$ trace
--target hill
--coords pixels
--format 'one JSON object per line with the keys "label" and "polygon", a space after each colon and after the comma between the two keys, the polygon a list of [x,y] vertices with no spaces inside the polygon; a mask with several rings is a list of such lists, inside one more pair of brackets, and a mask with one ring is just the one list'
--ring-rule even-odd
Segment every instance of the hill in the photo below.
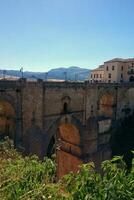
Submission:
{"label": "hill", "polygon": [[[47,72],[38,72],[24,71],[23,75],[24,78],[35,78],[46,79],[46,76],[49,79],[53,79],[64,80],[66,76],[67,80],[69,80],[73,81],[74,80],[78,80],[83,81],[88,78],[90,71],[89,69],[83,68],[72,66],[73,67],[65,68],[60,68],[52,69]],[[22,75],[20,71],[18,70],[6,70],[5,72],[6,76],[19,77],[21,77]],[[1,69],[0,74],[0,76],[3,76],[3,72]]]}

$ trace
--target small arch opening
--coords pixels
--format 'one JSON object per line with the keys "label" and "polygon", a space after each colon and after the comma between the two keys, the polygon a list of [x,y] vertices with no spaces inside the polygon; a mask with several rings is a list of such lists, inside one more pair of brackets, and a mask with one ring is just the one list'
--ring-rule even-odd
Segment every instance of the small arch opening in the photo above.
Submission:
{"label": "small arch opening", "polygon": [[68,113],[68,104],[65,102],[63,107],[63,111],[65,114]]}

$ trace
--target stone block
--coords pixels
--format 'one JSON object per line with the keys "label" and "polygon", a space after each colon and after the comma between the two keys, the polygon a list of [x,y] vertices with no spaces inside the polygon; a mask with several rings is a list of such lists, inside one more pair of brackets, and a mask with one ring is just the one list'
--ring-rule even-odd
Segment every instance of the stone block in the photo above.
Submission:
{"label": "stone block", "polygon": [[86,154],[90,154],[97,151],[97,140],[96,139],[94,140],[84,140],[83,143],[83,153]]}
{"label": "stone block", "polygon": [[106,134],[100,135],[98,141],[98,145],[106,144],[109,143],[109,142],[111,135],[107,133]]}
{"label": "stone block", "polygon": [[112,120],[110,119],[106,119],[104,120],[98,121],[99,127],[99,133],[103,133],[108,131],[111,127]]}

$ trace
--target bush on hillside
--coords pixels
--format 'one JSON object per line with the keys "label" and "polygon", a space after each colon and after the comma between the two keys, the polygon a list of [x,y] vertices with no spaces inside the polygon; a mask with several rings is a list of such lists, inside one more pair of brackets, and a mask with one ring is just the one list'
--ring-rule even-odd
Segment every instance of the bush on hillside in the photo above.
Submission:
{"label": "bush on hillside", "polygon": [[60,180],[56,184],[55,182],[56,166],[54,161],[50,159],[46,158],[41,162],[36,156],[32,156],[24,157],[13,148],[9,141],[0,144],[0,199],[7,200],[44,200],[42,199],[63,200],[65,199],[70,200],[134,200],[134,162],[133,160],[131,171],[128,173],[126,169],[126,166],[121,157],[115,157],[111,160],[103,162],[101,166],[101,173],[96,172],[95,168],[94,163],[83,164],[77,173],[71,173],[65,176]]}

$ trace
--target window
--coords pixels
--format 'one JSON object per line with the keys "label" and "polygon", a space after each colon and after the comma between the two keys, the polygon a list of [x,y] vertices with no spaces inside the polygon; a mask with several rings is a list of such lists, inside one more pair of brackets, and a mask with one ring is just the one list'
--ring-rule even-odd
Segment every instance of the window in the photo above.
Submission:
{"label": "window", "polygon": [[108,78],[111,78],[111,73],[109,73],[108,76]]}
{"label": "window", "polygon": [[92,79],[92,75],[91,73],[91,77]]}
{"label": "window", "polygon": [[131,69],[131,73],[133,73],[133,69]]}
{"label": "window", "polygon": [[114,70],[114,66],[112,66],[112,70]]}
{"label": "window", "polygon": [[98,74],[96,76],[98,79]]}
{"label": "window", "polygon": [[121,66],[121,70],[123,71],[123,66]]}
{"label": "window", "polygon": [[109,84],[111,81],[112,80],[108,80]]}
{"label": "window", "polygon": [[106,68],[107,72],[108,70],[108,65]]}
{"label": "window", "polygon": [[94,77],[95,79],[95,75],[94,73]]}
{"label": "window", "polygon": [[102,78],[102,75],[100,73],[100,78]]}
{"label": "window", "polygon": [[121,72],[121,78],[123,78],[123,74]]}

